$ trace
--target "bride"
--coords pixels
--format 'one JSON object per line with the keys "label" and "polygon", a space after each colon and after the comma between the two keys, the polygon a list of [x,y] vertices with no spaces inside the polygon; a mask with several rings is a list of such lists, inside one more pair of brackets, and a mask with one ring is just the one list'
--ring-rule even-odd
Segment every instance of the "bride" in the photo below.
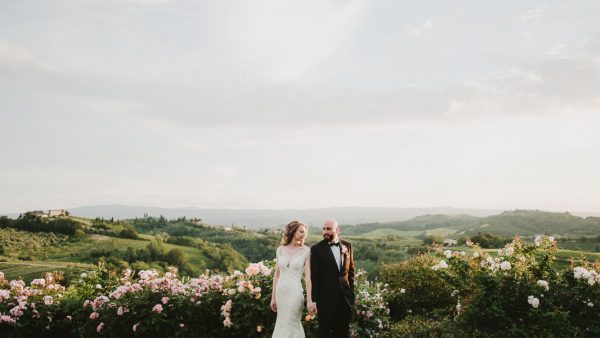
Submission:
{"label": "bride", "polygon": [[307,225],[298,221],[291,221],[285,227],[283,239],[281,244],[276,251],[277,264],[273,282],[273,291],[270,305],[272,310],[278,314],[272,338],[304,338],[305,336],[301,321],[304,298],[301,281],[303,271],[307,291],[306,305],[309,312],[313,312],[315,307],[311,297],[310,258],[310,248],[304,245],[304,241],[307,235],[308,229]]}

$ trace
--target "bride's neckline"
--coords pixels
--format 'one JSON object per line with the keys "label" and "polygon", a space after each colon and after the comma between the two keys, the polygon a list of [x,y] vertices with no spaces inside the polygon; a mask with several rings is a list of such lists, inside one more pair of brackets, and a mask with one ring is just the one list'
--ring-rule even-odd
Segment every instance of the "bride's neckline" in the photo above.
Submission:
{"label": "bride's neckline", "polygon": [[299,252],[305,251],[305,248],[308,248],[304,245],[300,246],[292,246],[291,248],[287,246],[281,246],[282,255],[290,257],[302,256],[301,255],[296,253]]}

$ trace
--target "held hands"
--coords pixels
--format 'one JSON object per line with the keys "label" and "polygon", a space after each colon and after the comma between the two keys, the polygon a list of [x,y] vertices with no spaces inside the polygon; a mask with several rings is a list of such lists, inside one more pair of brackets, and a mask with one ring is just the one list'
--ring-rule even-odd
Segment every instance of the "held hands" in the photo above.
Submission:
{"label": "held hands", "polygon": [[277,304],[275,299],[273,297],[270,304],[270,307],[273,312],[277,312]]}

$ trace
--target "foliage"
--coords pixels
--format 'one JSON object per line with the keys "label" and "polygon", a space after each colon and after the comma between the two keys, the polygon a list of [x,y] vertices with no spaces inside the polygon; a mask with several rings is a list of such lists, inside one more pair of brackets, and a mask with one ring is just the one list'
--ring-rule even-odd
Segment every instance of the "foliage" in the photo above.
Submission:
{"label": "foliage", "polygon": [[72,236],[75,235],[77,230],[82,230],[83,226],[82,223],[68,217],[46,218],[41,218],[36,214],[32,212],[27,212],[15,220],[8,220],[4,219],[2,223],[4,227],[9,227],[34,232],[53,232]]}
{"label": "foliage", "polygon": [[389,330],[390,324],[390,319],[389,315],[390,311],[384,298],[387,289],[379,283],[369,282],[364,271],[357,271],[355,278],[355,282],[356,304],[354,310],[354,319],[351,325],[351,335],[355,337],[376,337],[383,334]]}
{"label": "foliage", "polygon": [[[537,237],[533,243],[526,243],[517,238],[498,251],[496,257],[491,256],[472,243],[473,256],[467,256],[465,252],[452,251],[436,248],[437,255],[420,255],[402,263],[386,266],[382,273],[382,281],[389,284],[390,291],[388,297],[393,315],[401,321],[393,327],[398,335],[414,334],[419,337],[419,328],[452,326],[454,333],[460,332],[461,336],[510,337],[536,336],[569,337],[573,336],[594,337],[600,335],[600,313],[595,307],[600,301],[600,275],[596,272],[600,266],[583,260],[573,261],[571,267],[561,273],[555,269],[556,240],[552,237]],[[447,323],[451,318],[452,324]]]}
{"label": "foliage", "polygon": [[10,257],[16,257],[45,258],[46,255],[45,251],[47,248],[60,247],[68,242],[68,237],[62,234],[48,233],[36,233],[9,228],[0,228],[0,247],[2,247],[2,251],[0,254]]}
{"label": "foliage", "polygon": [[[205,273],[198,278],[179,277],[175,267],[163,275],[154,270],[143,270],[136,273],[128,268],[119,275],[100,265],[97,270],[83,273],[78,280],[66,289],[51,280],[58,280],[47,273],[45,282],[37,280],[28,287],[21,281],[13,281],[9,283],[0,276],[0,330],[3,337],[40,336],[53,334],[63,337],[93,337],[98,336],[121,337],[240,337],[256,337],[269,336],[274,327],[276,315],[269,309],[274,261],[268,261],[248,265],[244,272],[232,271],[227,275]],[[388,326],[387,311],[380,286],[368,282],[360,273],[357,277],[357,315],[352,327],[357,337],[376,337],[381,335]],[[307,337],[315,337],[316,322],[305,310],[302,321]]]}
{"label": "foliage", "polygon": [[483,248],[498,248],[502,247],[511,241],[510,239],[504,238],[499,237],[489,233],[484,233],[478,232],[477,235],[472,236],[470,240],[478,245]]}

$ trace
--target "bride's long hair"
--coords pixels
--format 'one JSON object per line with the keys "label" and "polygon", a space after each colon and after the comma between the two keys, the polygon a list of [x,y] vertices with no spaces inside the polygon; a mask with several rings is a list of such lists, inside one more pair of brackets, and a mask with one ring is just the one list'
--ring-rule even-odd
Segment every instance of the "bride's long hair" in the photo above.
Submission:
{"label": "bride's long hair", "polygon": [[281,243],[284,246],[289,244],[293,239],[297,230],[302,226],[304,226],[308,230],[308,226],[304,223],[296,220],[290,222],[285,226]]}

